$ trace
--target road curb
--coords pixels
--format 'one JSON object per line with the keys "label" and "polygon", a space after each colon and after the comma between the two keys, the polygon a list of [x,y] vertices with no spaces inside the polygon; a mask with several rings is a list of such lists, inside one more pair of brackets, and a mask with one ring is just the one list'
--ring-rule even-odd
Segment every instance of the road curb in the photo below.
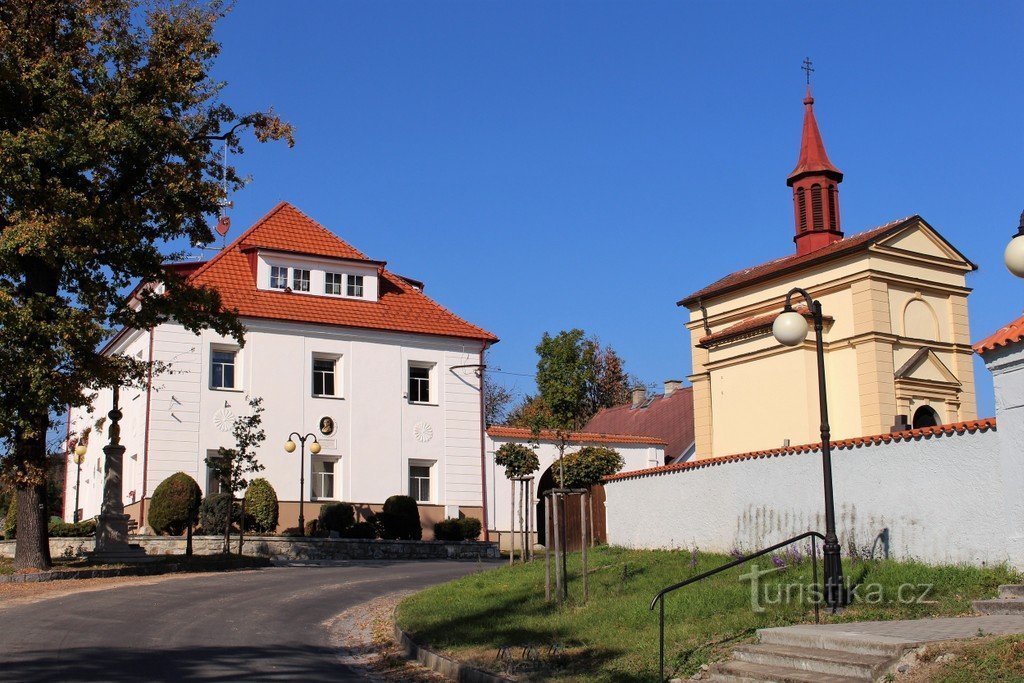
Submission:
{"label": "road curb", "polygon": [[394,628],[394,637],[407,659],[415,660],[421,665],[451,680],[460,683],[506,683],[512,679],[496,675],[467,665],[439,654],[417,644],[410,636],[395,623]]}
{"label": "road curb", "polygon": [[101,569],[59,570],[18,574],[0,575],[0,584],[34,583],[67,580],[116,577],[149,576],[176,573],[195,573],[217,571],[254,569],[272,566],[269,558],[252,558],[251,562],[240,564],[236,562],[220,564],[212,563],[207,565],[193,566],[182,564],[130,566]]}

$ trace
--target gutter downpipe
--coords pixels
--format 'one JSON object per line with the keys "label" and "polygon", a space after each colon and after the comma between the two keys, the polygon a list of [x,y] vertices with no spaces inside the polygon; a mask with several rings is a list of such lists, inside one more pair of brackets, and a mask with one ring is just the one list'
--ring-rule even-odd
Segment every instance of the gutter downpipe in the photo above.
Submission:
{"label": "gutter downpipe", "polygon": [[146,497],[148,473],[148,461],[150,438],[151,406],[151,400],[153,373],[154,339],[154,328],[150,327],[149,334],[148,365],[147,376],[143,455],[143,472],[140,502],[140,515],[139,532],[144,531],[146,524],[146,506],[145,501]]}
{"label": "gutter downpipe", "polygon": [[485,399],[485,371],[484,356],[487,346],[487,342],[483,341],[479,355],[480,369],[480,409],[481,429],[480,433],[481,459],[481,482],[483,525],[484,542],[489,542],[489,532],[486,479],[486,441],[485,436],[487,427],[486,422]]}

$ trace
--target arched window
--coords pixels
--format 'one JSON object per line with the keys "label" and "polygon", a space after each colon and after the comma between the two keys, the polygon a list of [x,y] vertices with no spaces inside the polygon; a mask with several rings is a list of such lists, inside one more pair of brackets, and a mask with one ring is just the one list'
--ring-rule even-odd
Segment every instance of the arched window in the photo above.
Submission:
{"label": "arched window", "polygon": [[914,429],[939,426],[939,417],[935,410],[928,406],[920,406],[915,412],[913,416],[912,425]]}
{"label": "arched window", "polygon": [[823,206],[822,187],[818,184],[814,184],[811,188],[812,214],[812,229],[819,230],[824,227]]}
{"label": "arched window", "polygon": [[798,216],[798,228],[801,233],[807,229],[806,203],[805,192],[804,187],[797,190]]}
{"label": "arched window", "polygon": [[829,227],[830,230],[837,230],[836,198],[836,189],[835,185],[829,185],[828,190],[828,205]]}

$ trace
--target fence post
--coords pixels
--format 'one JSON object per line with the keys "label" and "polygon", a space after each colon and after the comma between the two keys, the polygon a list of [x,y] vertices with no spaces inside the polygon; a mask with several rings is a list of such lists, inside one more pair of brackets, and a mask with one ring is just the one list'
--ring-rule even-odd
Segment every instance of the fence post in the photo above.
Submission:
{"label": "fence post", "polygon": [[551,522],[551,513],[550,496],[548,496],[548,501],[545,506],[545,517],[544,522],[546,533],[544,548],[545,578],[545,601],[550,602],[551,598],[550,553],[549,549],[552,543]]}
{"label": "fence post", "polygon": [[557,602],[560,606],[564,599],[563,586],[566,579],[564,575],[561,559],[562,545],[565,540],[561,536],[560,514],[559,507],[559,493],[552,493],[551,497],[552,503],[552,516],[554,531],[555,575],[555,585],[557,596]]}
{"label": "fence post", "polygon": [[509,562],[510,568],[514,563],[515,531],[515,480],[510,481],[511,488],[510,515],[509,550],[510,554]]}
{"label": "fence post", "polygon": [[581,556],[583,587],[583,600],[585,604],[588,599],[587,542],[587,533],[588,527],[587,523],[588,515],[588,495],[585,491],[580,497],[581,519]]}

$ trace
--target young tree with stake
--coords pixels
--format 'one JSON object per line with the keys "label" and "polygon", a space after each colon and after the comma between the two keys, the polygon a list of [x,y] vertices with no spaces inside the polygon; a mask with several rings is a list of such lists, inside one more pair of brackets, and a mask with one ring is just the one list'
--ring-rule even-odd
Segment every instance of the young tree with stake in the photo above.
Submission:
{"label": "young tree with stake", "polygon": [[[223,484],[229,496],[225,529],[224,553],[230,553],[230,528],[236,493],[243,491],[248,485],[247,476],[265,469],[256,459],[256,451],[266,438],[262,425],[262,414],[264,410],[261,397],[254,397],[248,400],[250,415],[235,417],[232,430],[235,441],[235,448],[219,447],[217,456],[207,457],[205,461],[208,467]],[[244,497],[240,518],[240,533],[244,535]]]}

